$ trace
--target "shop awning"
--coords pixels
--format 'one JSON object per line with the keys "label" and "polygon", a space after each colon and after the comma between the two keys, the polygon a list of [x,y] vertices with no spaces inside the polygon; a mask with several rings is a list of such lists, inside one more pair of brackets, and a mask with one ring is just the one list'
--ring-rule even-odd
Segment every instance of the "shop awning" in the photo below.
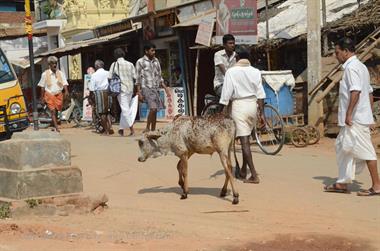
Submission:
{"label": "shop awning", "polygon": [[213,10],[208,11],[201,15],[195,16],[180,23],[173,26],[171,27],[173,28],[186,27],[193,26],[197,26],[205,19],[216,19],[216,10],[213,9]]}
{"label": "shop awning", "polygon": [[133,29],[121,32],[120,32],[105,36],[88,40],[81,41],[70,43],[69,43],[64,47],[56,48],[51,50],[47,52],[41,53],[36,55],[35,58],[54,56],[60,57],[68,55],[74,55],[81,52],[82,49],[92,46],[98,45],[103,43],[107,43],[112,41],[117,40],[121,37],[127,34],[139,30],[137,29]]}
{"label": "shop awning", "polygon": [[[21,59],[17,60],[15,59],[11,60],[13,59],[10,60],[11,64],[12,64],[19,67],[23,69],[26,69],[30,67],[30,63],[29,59]],[[39,63],[42,59],[40,58],[38,58],[34,60],[34,64],[35,64]]]}

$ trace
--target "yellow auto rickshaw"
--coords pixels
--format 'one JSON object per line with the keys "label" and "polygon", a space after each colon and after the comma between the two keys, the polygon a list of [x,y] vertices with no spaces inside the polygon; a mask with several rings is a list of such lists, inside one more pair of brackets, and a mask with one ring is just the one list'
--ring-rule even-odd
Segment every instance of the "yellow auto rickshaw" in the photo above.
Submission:
{"label": "yellow auto rickshaw", "polygon": [[21,131],[27,128],[29,124],[28,115],[27,111],[24,97],[19,83],[15,73],[5,54],[0,47],[0,140],[6,139],[10,138],[13,132]]}

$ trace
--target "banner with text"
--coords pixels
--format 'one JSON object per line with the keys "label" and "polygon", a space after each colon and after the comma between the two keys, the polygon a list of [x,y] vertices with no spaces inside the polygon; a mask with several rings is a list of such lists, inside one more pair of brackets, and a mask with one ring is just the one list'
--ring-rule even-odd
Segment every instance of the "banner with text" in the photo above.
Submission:
{"label": "banner with text", "polygon": [[222,44],[222,39],[223,35],[228,34],[234,35],[236,40],[236,44],[257,44],[257,23],[258,19],[257,12],[257,0],[214,0],[217,9],[216,36],[216,44]]}

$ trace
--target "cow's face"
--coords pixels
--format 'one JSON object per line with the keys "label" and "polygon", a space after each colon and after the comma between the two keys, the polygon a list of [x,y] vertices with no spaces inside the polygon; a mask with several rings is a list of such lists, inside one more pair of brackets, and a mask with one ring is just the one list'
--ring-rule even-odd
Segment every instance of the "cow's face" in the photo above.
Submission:
{"label": "cow's face", "polygon": [[151,157],[154,158],[158,157],[162,155],[160,149],[160,148],[156,139],[148,138],[144,137],[138,141],[139,148],[141,153],[140,157],[138,159],[139,162],[144,162],[149,158]]}

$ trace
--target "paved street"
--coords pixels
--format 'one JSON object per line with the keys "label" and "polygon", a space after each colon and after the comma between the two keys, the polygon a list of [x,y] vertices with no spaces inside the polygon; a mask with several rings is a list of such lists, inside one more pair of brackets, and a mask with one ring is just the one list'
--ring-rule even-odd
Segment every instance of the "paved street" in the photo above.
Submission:
{"label": "paved street", "polygon": [[[223,199],[218,196],[224,181],[224,175],[217,155],[209,156],[194,155],[189,164],[189,175],[190,193],[187,200],[180,200],[180,190],[177,183],[176,157],[172,156],[150,159],[144,163],[137,162],[138,152],[136,137],[100,136],[87,129],[62,129],[62,136],[71,142],[72,152],[72,164],[80,167],[83,171],[84,193],[93,196],[105,193],[109,198],[109,208],[98,214],[59,216],[33,216],[1,221],[0,227],[0,250],[188,250],[380,250],[380,244],[380,197],[364,198],[356,196],[355,192],[351,194],[335,194],[322,192],[323,185],[332,183],[337,173],[332,139],[323,139],[320,144],[299,149],[287,145],[278,156],[268,156],[261,153],[256,147],[252,147],[254,158],[262,183],[258,185],[246,184],[236,181],[240,196],[240,205],[231,205],[232,194]],[[351,187],[353,191],[370,186],[369,171],[365,170]],[[13,223],[18,226],[17,230],[6,227]]]}

